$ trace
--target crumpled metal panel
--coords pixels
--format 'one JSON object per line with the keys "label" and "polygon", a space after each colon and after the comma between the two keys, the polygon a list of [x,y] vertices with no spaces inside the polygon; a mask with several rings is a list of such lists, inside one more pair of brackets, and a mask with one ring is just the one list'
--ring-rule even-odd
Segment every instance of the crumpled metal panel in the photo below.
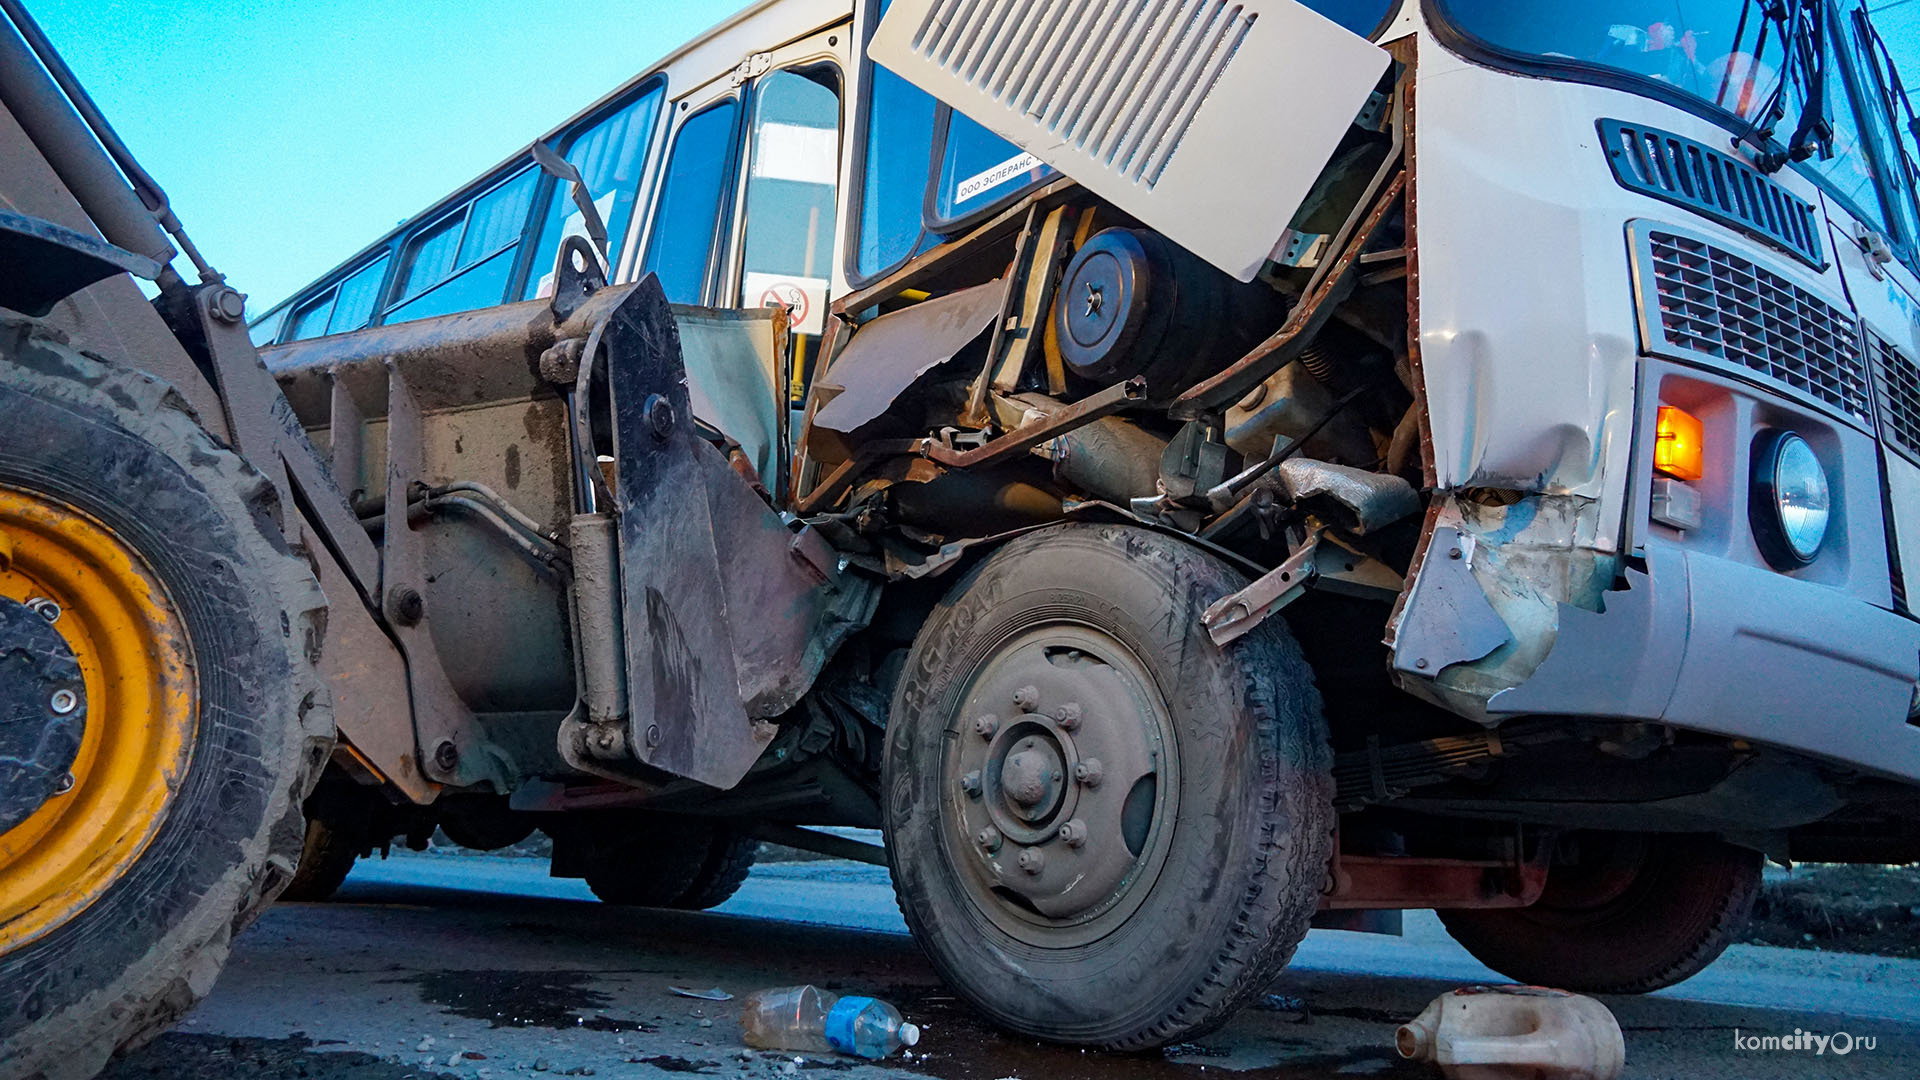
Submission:
{"label": "crumpled metal panel", "polygon": [[922,375],[950,359],[992,325],[1003,304],[1005,283],[997,280],[879,316],[862,325],[829,368],[825,379],[843,390],[815,413],[813,425],[832,431],[849,434],[882,415]]}
{"label": "crumpled metal panel", "polygon": [[1509,628],[1494,609],[1472,571],[1474,540],[1451,526],[1436,527],[1407,600],[1393,645],[1393,667],[1400,672],[1433,677],[1450,665],[1480,660],[1512,639]]}

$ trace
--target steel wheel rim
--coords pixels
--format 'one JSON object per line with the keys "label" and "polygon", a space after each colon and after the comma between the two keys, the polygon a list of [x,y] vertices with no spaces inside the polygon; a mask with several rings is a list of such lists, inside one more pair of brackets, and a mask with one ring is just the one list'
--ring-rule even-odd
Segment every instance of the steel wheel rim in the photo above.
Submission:
{"label": "steel wheel rim", "polygon": [[69,922],[124,876],[153,839],[188,768],[197,724],[197,697],[189,642],[179,610],[143,558],[97,518],[49,497],[0,486],[0,595],[21,603],[37,597],[59,605],[54,627],[80,664],[88,716],[79,750],[71,767],[72,785],[0,837],[0,952],[19,947]]}
{"label": "steel wheel rim", "polygon": [[1145,900],[1168,857],[1179,794],[1179,763],[1173,721],[1157,682],[1138,655],[1111,634],[1081,622],[1058,622],[1014,631],[979,655],[946,729],[941,762],[941,844],[977,916],[1008,937],[1039,950],[1092,945],[1124,924]]}

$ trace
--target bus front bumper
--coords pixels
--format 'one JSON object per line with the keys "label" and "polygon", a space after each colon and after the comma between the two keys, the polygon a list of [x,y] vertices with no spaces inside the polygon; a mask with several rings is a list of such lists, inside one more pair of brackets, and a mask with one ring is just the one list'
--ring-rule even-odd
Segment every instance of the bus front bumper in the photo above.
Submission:
{"label": "bus front bumper", "polygon": [[1920,669],[1920,623],[1861,601],[1839,590],[1673,546],[1648,543],[1645,572],[1628,570],[1629,588],[1606,593],[1603,614],[1561,605],[1558,637],[1544,662],[1523,684],[1495,695],[1487,706],[1496,715],[1557,715],[1644,720],[1792,749],[1885,775],[1920,781],[1920,727],[1912,718]]}

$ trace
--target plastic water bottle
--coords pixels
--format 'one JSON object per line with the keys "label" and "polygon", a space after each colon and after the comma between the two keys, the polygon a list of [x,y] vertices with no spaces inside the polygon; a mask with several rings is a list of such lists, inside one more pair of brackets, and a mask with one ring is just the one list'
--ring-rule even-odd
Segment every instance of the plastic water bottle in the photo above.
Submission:
{"label": "plastic water bottle", "polygon": [[747,996],[743,1002],[744,1041],[755,1048],[809,1051],[817,1053],[837,1052],[877,1060],[917,1043],[920,1033],[918,1026],[904,1021],[900,1012],[886,1002],[863,996],[839,996],[810,985],[762,990]]}

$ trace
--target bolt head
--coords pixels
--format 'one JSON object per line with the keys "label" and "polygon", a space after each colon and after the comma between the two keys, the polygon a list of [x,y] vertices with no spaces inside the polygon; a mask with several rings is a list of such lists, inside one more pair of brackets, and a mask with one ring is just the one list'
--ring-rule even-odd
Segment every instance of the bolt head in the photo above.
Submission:
{"label": "bolt head", "polygon": [[1040,692],[1036,686],[1026,685],[1017,689],[1013,696],[1014,703],[1022,712],[1032,712],[1038,707]]}
{"label": "bolt head", "polygon": [[1054,718],[1059,727],[1070,732],[1078,728],[1082,720],[1082,710],[1079,702],[1067,702],[1057,708]]}
{"label": "bolt head", "polygon": [[442,740],[435,748],[433,755],[435,764],[443,771],[450,771],[457,767],[460,759],[459,747],[451,740]]}
{"label": "bolt head", "polygon": [[1031,875],[1038,875],[1045,869],[1045,856],[1043,851],[1036,847],[1027,847],[1021,851],[1016,861],[1019,868]]}
{"label": "bolt head", "polygon": [[49,706],[56,715],[65,715],[74,711],[78,704],[78,699],[72,690],[62,688],[53,692],[49,701]]}
{"label": "bolt head", "polygon": [[208,295],[208,309],[215,318],[227,323],[238,323],[245,315],[245,296],[230,286],[216,284]]}
{"label": "bolt head", "polygon": [[1061,825],[1058,831],[1058,837],[1070,847],[1077,849],[1083,847],[1087,841],[1090,832],[1083,820],[1073,819]]}
{"label": "bolt head", "polygon": [[975,837],[976,843],[987,852],[991,853],[999,850],[1003,841],[1003,836],[997,829],[990,827],[982,829]]}
{"label": "bolt head", "polygon": [[659,746],[661,739],[661,732],[658,724],[650,724],[647,728],[645,734],[645,739],[647,746],[651,748]]}
{"label": "bolt head", "polygon": [[655,438],[664,441],[672,431],[676,418],[672,403],[662,395],[654,394],[648,397],[645,404],[645,416]]}
{"label": "bolt head", "polygon": [[1101,782],[1103,774],[1102,766],[1098,759],[1088,758],[1074,765],[1074,777],[1076,781],[1089,788],[1097,787]]}
{"label": "bolt head", "polygon": [[990,713],[975,719],[973,726],[975,733],[982,738],[991,739],[997,731],[999,724],[998,718]]}
{"label": "bolt head", "polygon": [[393,595],[391,601],[391,616],[395,622],[405,626],[416,625],[424,616],[424,598],[417,590],[409,586],[402,586]]}
{"label": "bolt head", "polygon": [[980,798],[983,790],[980,771],[976,770],[968,773],[961,778],[961,786],[965,794],[972,798]]}
{"label": "bolt head", "polygon": [[57,622],[62,614],[62,609],[58,603],[50,599],[42,597],[35,597],[25,601],[25,606],[38,614],[49,622]]}
{"label": "bolt head", "polygon": [[53,794],[59,795],[64,794],[72,790],[75,785],[75,778],[70,772],[63,775],[58,782]]}

